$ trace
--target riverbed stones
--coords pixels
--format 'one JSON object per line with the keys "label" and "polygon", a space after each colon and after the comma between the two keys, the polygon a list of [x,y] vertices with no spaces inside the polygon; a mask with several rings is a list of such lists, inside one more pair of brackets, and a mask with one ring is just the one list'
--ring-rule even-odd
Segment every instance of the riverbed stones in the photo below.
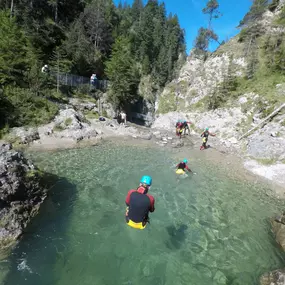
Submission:
{"label": "riverbed stones", "polygon": [[151,140],[152,138],[152,134],[150,133],[141,133],[139,136],[140,139],[147,140]]}
{"label": "riverbed stones", "polygon": [[38,212],[40,206],[46,197],[47,191],[43,185],[41,172],[34,166],[32,162],[25,158],[21,152],[14,151],[5,145],[0,146],[0,202],[1,206],[0,215],[0,247],[3,248],[10,247],[21,235],[24,229],[30,221]]}
{"label": "riverbed stones", "polygon": [[277,123],[270,123],[249,137],[248,145],[247,150],[248,154],[253,157],[263,159],[278,159],[281,155],[285,153],[285,127],[281,126]]}
{"label": "riverbed stones", "polygon": [[285,283],[285,269],[279,269],[281,270],[277,270],[264,274],[260,279],[260,284],[263,285],[284,285]]}

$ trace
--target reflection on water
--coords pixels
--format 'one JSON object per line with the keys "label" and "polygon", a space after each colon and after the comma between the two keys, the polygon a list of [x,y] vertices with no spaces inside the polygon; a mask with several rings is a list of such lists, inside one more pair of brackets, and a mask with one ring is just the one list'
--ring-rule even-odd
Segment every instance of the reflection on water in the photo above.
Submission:
{"label": "reflection on water", "polygon": [[[0,265],[2,270],[9,269],[3,284],[8,285],[48,285],[79,285],[154,284],[178,285],[229,284],[251,285],[256,284],[261,273],[283,266],[285,256],[278,248],[270,231],[269,218],[281,209],[280,202],[266,196],[265,191],[260,185],[234,179],[233,175],[229,176],[225,171],[192,157],[191,164],[197,175],[178,180],[171,166],[174,162],[170,152],[144,147],[119,146],[109,143],[103,146],[85,149],[63,151],[54,153],[43,153],[33,154],[35,160],[39,166],[50,172],[62,177],[53,188],[51,194],[40,215],[28,229],[24,238],[8,260],[3,261]],[[156,199],[156,211],[150,215],[150,223],[144,231],[137,231],[125,225],[124,218],[125,205],[124,200],[129,189],[137,187],[140,177],[145,174],[153,176],[153,186],[151,192]]]}

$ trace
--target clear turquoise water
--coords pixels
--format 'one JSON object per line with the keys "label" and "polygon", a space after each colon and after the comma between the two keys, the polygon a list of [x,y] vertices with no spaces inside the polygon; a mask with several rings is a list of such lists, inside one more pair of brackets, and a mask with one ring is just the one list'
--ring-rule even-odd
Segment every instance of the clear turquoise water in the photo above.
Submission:
{"label": "clear turquoise water", "polygon": [[[52,188],[50,197],[16,249],[9,258],[0,263],[0,269],[8,272],[2,284],[9,285],[118,285],[187,285],[235,284],[246,285],[258,284],[259,277],[262,273],[284,266],[284,255],[277,246],[271,233],[268,218],[279,212],[283,205],[265,194],[267,189],[261,185],[236,179],[233,173],[199,159],[193,155],[191,165],[197,175],[178,180],[171,166],[176,162],[173,158],[179,156],[177,151],[150,148],[146,146],[127,146],[107,143],[102,146],[65,151],[31,154],[39,167],[62,177]],[[125,208],[124,199],[129,189],[137,187],[138,181],[143,174],[153,175],[153,185],[151,192],[156,199],[156,211],[150,216],[151,222],[144,231],[138,231],[126,226],[124,220]]]}

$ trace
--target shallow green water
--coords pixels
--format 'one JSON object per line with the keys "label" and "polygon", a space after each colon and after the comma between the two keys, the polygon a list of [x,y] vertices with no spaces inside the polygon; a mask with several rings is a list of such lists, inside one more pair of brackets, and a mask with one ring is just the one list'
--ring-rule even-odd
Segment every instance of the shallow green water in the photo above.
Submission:
{"label": "shallow green water", "polygon": [[[53,188],[50,197],[22,240],[9,259],[0,263],[1,269],[9,271],[3,284],[8,285],[95,285],[161,285],[190,285],[232,284],[249,285],[258,284],[258,278],[264,272],[281,267],[285,260],[284,255],[278,248],[270,231],[269,218],[281,209],[280,203],[265,195],[265,190],[259,184],[235,180],[233,174],[193,157],[191,163],[197,175],[178,180],[171,166],[178,155],[177,151],[151,149],[146,147],[117,146],[112,143],[108,143],[103,146],[50,153],[39,153],[31,155],[41,168],[62,177]],[[145,173],[153,176],[153,184],[151,192],[156,199],[156,211],[150,216],[151,222],[144,231],[138,231],[126,226],[124,221],[125,207],[124,200],[128,190],[137,186],[139,179]]]}

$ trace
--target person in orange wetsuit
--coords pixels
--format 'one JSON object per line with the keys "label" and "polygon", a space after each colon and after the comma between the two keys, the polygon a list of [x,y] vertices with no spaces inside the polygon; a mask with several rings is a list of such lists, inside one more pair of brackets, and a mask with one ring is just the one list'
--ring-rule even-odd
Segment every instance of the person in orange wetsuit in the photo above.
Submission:
{"label": "person in orange wetsuit", "polygon": [[152,178],[149,176],[143,176],[140,182],[140,184],[137,190],[130,190],[128,193],[125,201],[127,206],[126,215],[126,223],[133,228],[138,229],[144,229],[149,221],[149,212],[154,212],[155,208],[154,206],[155,200],[153,196],[147,193],[152,185]]}

